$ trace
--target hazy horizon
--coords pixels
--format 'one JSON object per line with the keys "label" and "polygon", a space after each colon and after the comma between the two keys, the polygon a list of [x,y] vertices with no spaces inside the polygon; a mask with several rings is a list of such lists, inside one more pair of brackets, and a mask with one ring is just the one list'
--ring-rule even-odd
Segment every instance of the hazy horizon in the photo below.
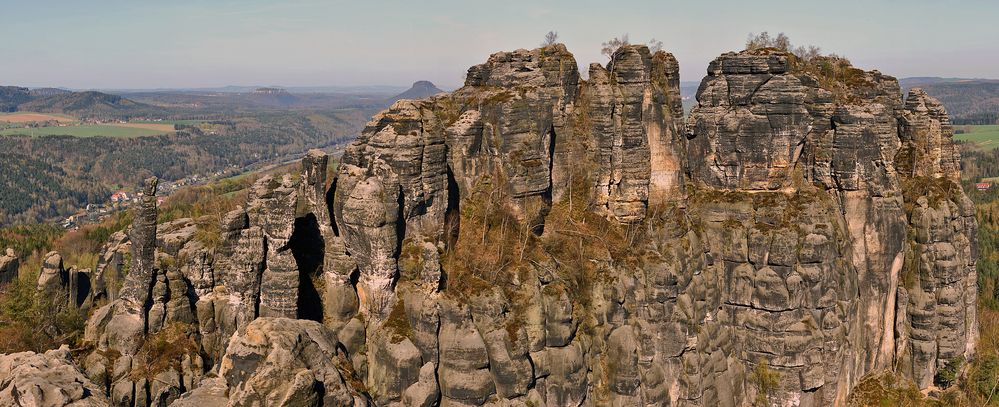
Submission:
{"label": "hazy horizon", "polygon": [[188,0],[152,5],[114,0],[95,5],[69,1],[37,2],[2,2],[11,19],[0,26],[0,53],[8,57],[0,66],[0,84],[33,87],[61,87],[75,89],[155,89],[277,85],[287,87],[408,86],[418,80],[429,80],[443,88],[459,87],[467,67],[484,61],[492,52],[537,47],[547,30],[556,30],[581,67],[607,59],[599,53],[602,41],[627,33],[634,44],[655,38],[680,61],[682,81],[699,81],[709,61],[721,53],[741,49],[749,32],[786,32],[795,44],[813,44],[851,59],[857,67],[878,70],[897,77],[928,76],[970,78],[998,78],[999,26],[990,21],[999,13],[999,4],[987,1],[946,2],[928,1],[842,1],[836,4],[772,1],[677,4],[639,1],[613,5],[588,1],[539,4],[513,1],[471,5],[449,0],[429,4],[390,1],[378,3],[299,1],[277,3],[227,0],[206,4]]}

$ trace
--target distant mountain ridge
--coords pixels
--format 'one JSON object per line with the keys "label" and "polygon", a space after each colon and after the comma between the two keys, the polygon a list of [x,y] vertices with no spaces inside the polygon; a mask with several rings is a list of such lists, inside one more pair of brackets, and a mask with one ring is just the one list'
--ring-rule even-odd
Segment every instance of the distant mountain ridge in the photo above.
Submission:
{"label": "distant mountain ridge", "polygon": [[921,88],[930,95],[938,99],[946,108],[955,124],[999,124],[999,80],[991,79],[948,78],[932,77],[915,77],[913,78],[901,78],[899,82],[904,92],[916,87]]}
{"label": "distant mountain ridge", "polygon": [[17,111],[26,111],[68,114],[85,118],[123,118],[158,115],[163,113],[163,109],[150,105],[133,101],[124,97],[95,91],[74,92],[53,88],[43,88],[32,90],[22,87],[6,86],[0,88],[0,111],[10,112]]}
{"label": "distant mountain ridge", "polygon": [[411,88],[402,93],[397,95],[390,99],[393,102],[403,99],[421,99],[432,96],[437,94],[444,93],[444,91],[438,88],[430,81],[421,80],[414,83]]}
{"label": "distant mountain ridge", "polygon": [[26,88],[14,86],[0,86],[0,112],[11,112],[16,111],[19,105],[28,101],[31,99],[30,89]]}
{"label": "distant mountain ridge", "polygon": [[69,90],[58,88],[47,87],[45,88],[34,88],[29,91],[30,95],[34,97],[46,97],[58,95],[68,94],[73,92]]}

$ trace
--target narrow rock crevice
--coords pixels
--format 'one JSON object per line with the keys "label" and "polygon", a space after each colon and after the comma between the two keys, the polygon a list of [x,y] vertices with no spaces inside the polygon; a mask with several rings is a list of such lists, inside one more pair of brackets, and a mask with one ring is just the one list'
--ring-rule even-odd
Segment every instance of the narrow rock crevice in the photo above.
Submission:
{"label": "narrow rock crevice", "polygon": [[323,318],[323,309],[321,297],[314,283],[322,272],[322,268],[324,256],[324,241],[316,215],[310,214],[296,219],[294,227],[288,246],[292,253],[296,263],[299,275],[299,282],[297,302],[297,318],[306,319],[322,322]]}
{"label": "narrow rock crevice", "polygon": [[334,236],[339,237],[340,233],[337,220],[335,215],[334,202],[338,179],[337,177],[334,177],[325,195],[325,202],[329,217],[331,230]]}
{"label": "narrow rock crevice", "polygon": [[447,251],[454,247],[459,237],[461,215],[460,206],[461,196],[458,184],[455,178],[451,165],[447,165],[446,173],[447,179],[447,205],[444,217],[444,240],[445,250]]}

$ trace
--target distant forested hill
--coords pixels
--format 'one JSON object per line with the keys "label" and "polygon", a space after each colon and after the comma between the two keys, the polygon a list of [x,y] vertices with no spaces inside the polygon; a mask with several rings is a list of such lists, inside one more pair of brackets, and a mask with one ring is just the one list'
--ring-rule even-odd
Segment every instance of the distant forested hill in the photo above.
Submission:
{"label": "distant forested hill", "polygon": [[913,87],[923,88],[927,93],[941,101],[945,106],[955,124],[999,124],[999,80],[978,79],[940,78],[904,78],[900,80],[904,92]]}
{"label": "distant forested hill", "polygon": [[12,86],[0,86],[0,112],[11,112],[16,111],[19,105],[29,101],[32,97],[28,88]]}
{"label": "distant forested hill", "polygon": [[50,88],[31,90],[27,88],[11,86],[2,86],[0,90],[0,112],[24,111],[67,114],[85,119],[101,119],[105,120],[122,119],[127,119],[135,117],[162,117],[167,113],[163,108],[133,101],[120,96],[95,91],[73,92]]}
{"label": "distant forested hill", "polygon": [[374,112],[370,109],[344,109],[324,112],[298,112],[294,111],[263,113],[209,122],[210,133],[194,126],[179,125],[177,134],[133,138],[56,136],[48,137],[0,136],[0,151],[4,152],[0,173],[0,225],[41,221],[70,215],[88,203],[101,203],[106,201],[114,187],[119,186],[134,190],[143,178],[153,175],[170,180],[206,174],[233,166],[241,167],[273,158],[303,152],[311,148],[346,142],[355,136]]}
{"label": "distant forested hill", "polygon": [[164,109],[146,104],[136,102],[121,96],[92,91],[74,92],[35,98],[18,106],[18,111],[25,111],[67,114],[83,118],[104,119],[127,119],[133,117],[158,117],[165,114]]}

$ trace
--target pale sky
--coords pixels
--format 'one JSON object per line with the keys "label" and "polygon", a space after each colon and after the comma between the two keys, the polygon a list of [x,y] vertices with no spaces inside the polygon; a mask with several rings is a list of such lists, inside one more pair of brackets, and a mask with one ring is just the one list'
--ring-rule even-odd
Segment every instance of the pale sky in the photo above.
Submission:
{"label": "pale sky", "polygon": [[316,1],[202,0],[24,1],[0,0],[0,85],[53,86],[76,88],[147,88],[273,85],[288,86],[407,85],[422,78],[447,88],[460,87],[466,69],[496,51],[537,47],[546,32],[555,29],[581,66],[607,59],[599,54],[601,42],[627,32],[634,44],[654,37],[679,59],[683,81],[700,81],[708,62],[722,52],[741,49],[749,32],[786,32],[795,44],[813,44],[848,57],[859,67],[878,70],[898,77],[925,76],[999,78],[999,1],[893,0],[751,1],[472,1]]}

